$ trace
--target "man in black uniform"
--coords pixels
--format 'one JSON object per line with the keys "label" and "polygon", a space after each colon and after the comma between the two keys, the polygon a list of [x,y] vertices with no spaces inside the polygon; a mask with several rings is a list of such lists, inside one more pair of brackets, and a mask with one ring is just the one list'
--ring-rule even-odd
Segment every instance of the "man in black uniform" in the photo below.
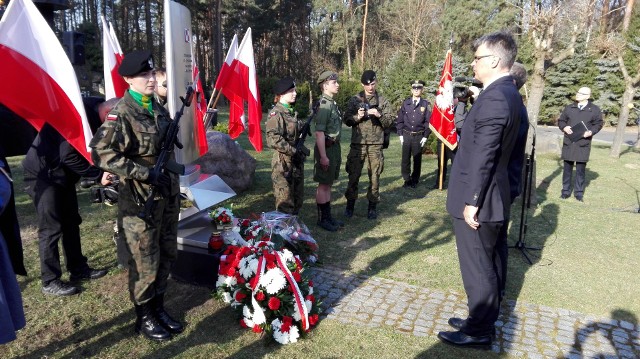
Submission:
{"label": "man in black uniform", "polygon": [[[401,173],[404,179],[404,183],[403,187],[408,187],[415,188],[420,178],[422,157],[422,150],[431,131],[429,127],[429,120],[431,115],[429,102],[421,97],[424,88],[425,82],[421,80],[416,80],[411,83],[411,88],[412,96],[404,101],[399,111],[396,125],[402,148]],[[413,157],[413,169],[412,173],[410,166]]]}
{"label": "man in black uniform", "polygon": [[45,124],[29,149],[22,163],[24,170],[24,182],[27,192],[33,199],[38,219],[39,254],[40,258],[42,289],[43,293],[60,296],[72,295],[78,292],[78,287],[60,279],[62,275],[58,243],[61,239],[67,269],[70,273],[71,282],[87,279],[96,279],[108,274],[106,269],[97,270],[88,266],[86,257],[82,255],[79,227],[82,219],[79,213],[75,186],[81,176],[101,181],[104,176],[106,182],[107,174],[92,165],[76,150],[49,124]]}

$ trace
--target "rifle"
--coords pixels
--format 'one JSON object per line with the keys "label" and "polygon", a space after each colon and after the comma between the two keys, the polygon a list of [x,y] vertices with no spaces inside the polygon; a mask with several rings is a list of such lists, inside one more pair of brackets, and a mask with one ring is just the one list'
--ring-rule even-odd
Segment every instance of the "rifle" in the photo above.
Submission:
{"label": "rifle", "polygon": [[[317,113],[319,106],[319,102],[317,102],[312,106],[312,111],[309,117],[303,126],[301,130],[300,134],[296,139],[294,146],[296,149],[296,153],[292,158],[292,164],[298,165],[304,162],[304,158],[307,156],[302,156],[296,155],[302,152],[302,148],[304,147],[304,143],[308,135],[311,135],[310,126],[313,119]],[[285,178],[290,181],[293,168],[285,173]]]}
{"label": "rifle", "polygon": [[[183,114],[184,108],[190,106],[194,89],[189,85],[185,97],[180,97],[182,104],[181,108],[177,111],[167,130],[163,140],[160,153],[154,166],[151,171],[158,175],[166,170],[180,175],[184,174],[185,166],[169,160],[175,146],[182,150],[183,146],[177,139],[179,128],[179,121]],[[156,190],[155,186],[150,186],[150,191],[143,208],[138,214],[139,218],[144,219],[151,215],[154,205],[154,199]]]}

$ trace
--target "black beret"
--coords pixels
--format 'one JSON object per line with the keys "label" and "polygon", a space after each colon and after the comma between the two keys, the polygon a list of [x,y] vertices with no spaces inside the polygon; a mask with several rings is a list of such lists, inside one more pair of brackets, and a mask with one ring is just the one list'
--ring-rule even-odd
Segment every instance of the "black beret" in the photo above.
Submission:
{"label": "black beret", "polygon": [[368,70],[364,71],[361,77],[361,83],[364,84],[369,84],[374,81],[376,80],[376,73],[372,70]]}
{"label": "black beret", "polygon": [[296,86],[295,82],[293,78],[289,76],[286,76],[275,83],[273,87],[273,92],[275,95],[279,95],[283,94],[289,90],[290,89],[295,87]]}
{"label": "black beret", "polygon": [[414,80],[411,84],[412,88],[414,86],[419,86],[423,87],[425,86],[425,82],[421,80]]}
{"label": "black beret", "polygon": [[153,57],[150,51],[146,50],[137,50],[125,55],[119,68],[118,73],[123,76],[131,77],[143,72],[149,71],[154,69]]}

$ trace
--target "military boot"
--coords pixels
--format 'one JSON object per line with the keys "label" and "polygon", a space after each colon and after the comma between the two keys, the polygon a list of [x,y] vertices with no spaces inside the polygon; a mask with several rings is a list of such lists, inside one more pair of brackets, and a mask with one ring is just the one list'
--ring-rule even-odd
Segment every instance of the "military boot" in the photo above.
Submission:
{"label": "military boot", "polygon": [[332,217],[331,210],[331,203],[327,201],[328,209],[329,207],[328,212],[330,222],[335,226],[339,228],[340,227],[344,227],[344,222],[336,219]]}
{"label": "military boot", "polygon": [[165,311],[164,306],[164,294],[159,294],[154,297],[151,302],[154,313],[156,318],[162,327],[172,334],[177,334],[183,332],[184,326],[178,321],[169,316],[169,314]]}
{"label": "military boot", "polygon": [[157,341],[162,341],[170,339],[171,335],[158,321],[155,317],[152,309],[150,303],[146,303],[141,305],[135,305],[135,310],[137,318],[135,324],[135,333],[142,334],[149,339]]}
{"label": "military boot", "polygon": [[338,230],[338,227],[333,224],[330,219],[330,208],[328,203],[321,204],[317,203],[318,209],[318,220],[317,225],[324,229],[328,231],[334,232]]}
{"label": "military boot", "polygon": [[377,203],[371,202],[369,202],[367,219],[376,219],[377,217],[377,213],[376,209]]}
{"label": "military boot", "polygon": [[350,218],[353,216],[354,208],[355,204],[355,200],[347,200],[347,204],[344,213],[345,217]]}

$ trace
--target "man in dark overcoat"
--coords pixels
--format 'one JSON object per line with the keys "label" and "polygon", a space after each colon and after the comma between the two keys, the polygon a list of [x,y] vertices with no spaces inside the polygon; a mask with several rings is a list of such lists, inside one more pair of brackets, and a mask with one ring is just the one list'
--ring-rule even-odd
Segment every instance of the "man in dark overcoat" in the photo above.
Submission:
{"label": "man in dark overcoat", "polygon": [[600,131],[603,126],[603,117],[600,108],[590,101],[591,91],[589,87],[581,87],[576,94],[576,102],[565,107],[558,121],[558,125],[560,129],[564,134],[563,145],[561,157],[564,161],[561,198],[565,199],[570,197],[572,191],[571,187],[573,168],[575,164],[576,172],[573,190],[574,195],[577,200],[582,202],[584,193],[586,164],[589,159],[592,139],[594,135]]}

